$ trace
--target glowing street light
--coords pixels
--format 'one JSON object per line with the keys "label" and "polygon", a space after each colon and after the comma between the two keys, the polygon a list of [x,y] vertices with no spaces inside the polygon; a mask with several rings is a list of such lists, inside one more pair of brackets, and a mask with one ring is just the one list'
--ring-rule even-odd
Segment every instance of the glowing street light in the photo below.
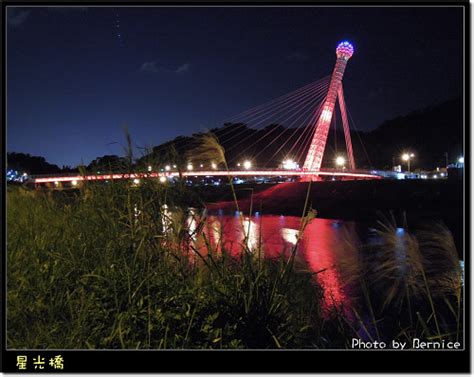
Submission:
{"label": "glowing street light", "polygon": [[211,164],[212,169],[217,169],[217,164],[213,162]]}
{"label": "glowing street light", "polygon": [[77,180],[72,180],[71,182],[72,186],[77,186],[77,182],[78,184]]}
{"label": "glowing street light", "polygon": [[344,157],[340,156],[338,156],[335,161],[336,165],[340,167],[344,167],[346,161]]}
{"label": "glowing street light", "polygon": [[294,161],[290,159],[284,160],[282,165],[284,169],[289,170],[293,170],[298,168],[298,164]]}
{"label": "glowing street light", "polygon": [[462,156],[460,157],[459,157],[458,161],[460,164],[464,164],[464,157]]}
{"label": "glowing street light", "polygon": [[151,172],[152,171],[152,167],[150,164],[148,167],[148,171]]}
{"label": "glowing street light", "polygon": [[171,168],[170,165],[166,165],[165,168],[166,171],[170,171]]}
{"label": "glowing street light", "polygon": [[135,185],[139,185],[140,183],[140,179],[136,178],[133,180],[133,182]]}
{"label": "glowing street light", "polygon": [[406,161],[407,162],[408,172],[410,172],[410,163],[411,159],[415,157],[416,156],[412,153],[404,153],[402,156],[402,160]]}
{"label": "glowing street light", "polygon": [[193,165],[192,164],[188,164],[187,166],[187,170],[188,170],[192,171],[193,169]]}
{"label": "glowing street light", "polygon": [[249,169],[250,169],[252,165],[250,161],[248,160],[246,160],[243,164],[244,168],[248,170]]}
{"label": "glowing street light", "polygon": [[177,167],[177,165],[173,165],[173,168],[176,169]]}
{"label": "glowing street light", "polygon": [[166,182],[166,177],[164,176],[160,176],[159,181],[162,183]]}

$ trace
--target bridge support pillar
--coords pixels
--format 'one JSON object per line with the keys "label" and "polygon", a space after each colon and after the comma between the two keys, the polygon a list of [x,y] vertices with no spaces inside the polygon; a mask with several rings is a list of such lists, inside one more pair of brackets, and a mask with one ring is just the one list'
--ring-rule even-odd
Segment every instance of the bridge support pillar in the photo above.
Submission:
{"label": "bridge support pillar", "polygon": [[[305,171],[320,171],[329,129],[332,117],[334,112],[336,100],[339,96],[339,101],[343,100],[341,85],[345,69],[348,61],[352,55],[354,50],[352,45],[346,41],[339,44],[336,50],[337,58],[335,67],[332,74],[327,96],[322,107],[322,111],[316,124],[316,129],[306,157],[303,167]],[[339,102],[340,107],[342,112],[341,102]],[[352,150],[352,146],[349,148]],[[344,114],[345,116],[345,107]]]}

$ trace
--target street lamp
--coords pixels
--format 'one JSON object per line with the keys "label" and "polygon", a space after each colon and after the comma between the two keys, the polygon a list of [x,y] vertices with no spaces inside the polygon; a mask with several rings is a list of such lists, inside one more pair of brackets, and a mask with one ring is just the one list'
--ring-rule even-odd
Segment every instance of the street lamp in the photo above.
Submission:
{"label": "street lamp", "polygon": [[416,156],[412,153],[405,153],[402,155],[402,159],[407,162],[408,170],[409,173],[410,171],[410,163],[411,159],[415,157]]}
{"label": "street lamp", "polygon": [[337,156],[335,160],[336,166],[341,167],[343,168],[345,164],[345,158],[341,156]]}
{"label": "street lamp", "polygon": [[213,162],[211,164],[212,169],[217,169],[217,164]]}
{"label": "street lamp", "polygon": [[248,160],[246,160],[243,164],[243,165],[246,170],[250,169],[252,165],[250,161]]}
{"label": "street lamp", "polygon": [[460,157],[458,160],[458,161],[460,164],[464,164],[464,157]]}
{"label": "street lamp", "polygon": [[283,161],[282,165],[283,169],[290,170],[294,170],[298,168],[298,164],[294,161],[292,159],[288,159],[284,161]]}
{"label": "street lamp", "polygon": [[188,164],[187,166],[187,170],[188,170],[192,171],[193,169],[193,165],[192,164]]}

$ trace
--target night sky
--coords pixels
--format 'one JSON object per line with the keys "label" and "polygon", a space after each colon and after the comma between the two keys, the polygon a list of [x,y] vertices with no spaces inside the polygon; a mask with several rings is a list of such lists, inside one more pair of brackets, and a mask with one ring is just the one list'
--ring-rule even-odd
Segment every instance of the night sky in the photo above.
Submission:
{"label": "night sky", "polygon": [[51,163],[74,166],[106,154],[124,154],[125,138],[123,128],[127,124],[138,156],[144,147],[152,147],[175,137],[219,126],[231,116],[294,90],[331,73],[336,59],[335,48],[339,41],[346,39],[353,42],[356,51],[348,64],[344,78],[344,88],[347,105],[358,129],[369,130],[392,118],[463,95],[463,8],[459,7],[377,7],[282,7],[278,8],[218,7],[199,8],[195,7],[94,7],[84,8],[8,7],[7,15],[7,150],[43,156]]}

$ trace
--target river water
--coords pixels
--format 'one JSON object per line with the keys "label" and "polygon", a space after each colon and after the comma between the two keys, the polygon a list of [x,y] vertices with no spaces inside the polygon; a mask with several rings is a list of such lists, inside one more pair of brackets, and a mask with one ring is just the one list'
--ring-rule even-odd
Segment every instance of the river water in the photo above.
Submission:
{"label": "river water", "polygon": [[[191,209],[186,218],[187,228],[195,248],[204,253],[210,248],[219,252],[223,249],[235,256],[242,252],[244,241],[252,252],[263,252],[264,258],[277,258],[282,255],[289,256],[295,249],[297,265],[311,271],[324,290],[324,305],[327,309],[336,306],[349,314],[359,295],[357,277],[360,270],[360,262],[364,257],[366,246],[372,247],[384,241],[369,226],[348,221],[314,218],[307,223],[303,230],[301,217],[277,215],[260,215],[257,211],[254,216],[248,216],[236,214],[232,216],[220,211],[216,213],[203,215]],[[393,227],[391,242],[395,257],[403,267],[406,257],[405,244],[409,235],[405,228]],[[170,212],[165,207],[164,211],[170,216]],[[379,263],[375,260],[375,266]]]}
{"label": "river water", "polygon": [[[224,248],[234,256],[242,251],[242,245],[245,241],[250,250],[263,250],[265,258],[278,258],[282,253],[288,256],[296,247],[296,256],[299,264],[314,272],[317,280],[324,287],[324,301],[327,306],[337,305],[339,307],[349,308],[351,303],[351,287],[344,283],[341,266],[357,267],[358,253],[356,246],[360,243],[360,226],[352,222],[314,218],[307,224],[298,242],[301,230],[301,218],[293,216],[257,215],[250,217],[243,216],[215,215],[208,216],[202,231],[213,248]],[[198,220],[194,217],[188,217],[188,223],[191,233],[196,226]]]}

